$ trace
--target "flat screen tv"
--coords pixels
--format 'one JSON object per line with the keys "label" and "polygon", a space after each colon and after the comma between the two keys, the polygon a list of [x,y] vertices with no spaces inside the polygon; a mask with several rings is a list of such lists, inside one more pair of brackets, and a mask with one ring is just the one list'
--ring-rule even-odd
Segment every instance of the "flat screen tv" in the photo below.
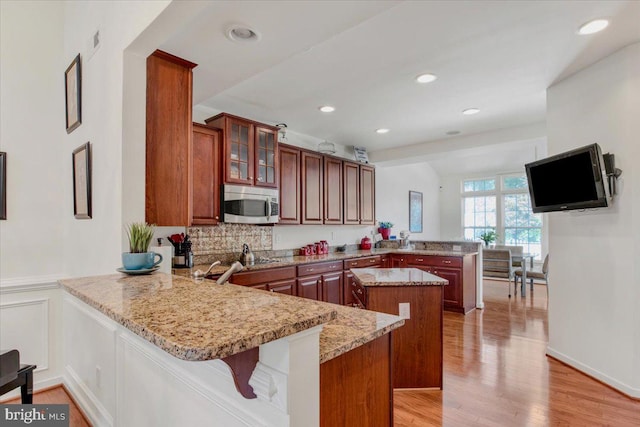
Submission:
{"label": "flat screen tv", "polygon": [[607,182],[602,154],[598,144],[592,144],[530,163],[525,165],[533,213],[574,210],[603,207],[608,207]]}

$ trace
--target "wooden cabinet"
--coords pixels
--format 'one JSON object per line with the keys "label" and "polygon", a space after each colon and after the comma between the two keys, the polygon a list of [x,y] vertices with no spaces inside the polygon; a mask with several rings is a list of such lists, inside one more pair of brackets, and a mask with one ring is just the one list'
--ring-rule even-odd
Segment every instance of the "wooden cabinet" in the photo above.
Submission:
{"label": "wooden cabinet", "polygon": [[292,147],[281,145],[279,148],[279,172],[280,214],[280,224],[300,224],[301,220],[300,211],[300,202],[301,198],[300,183],[300,158],[301,154],[300,150]]}
{"label": "wooden cabinet", "polygon": [[285,280],[270,282],[266,284],[268,291],[290,295],[295,296],[297,295],[296,282],[294,278]]}
{"label": "wooden cabinet", "polygon": [[364,302],[365,296],[362,288],[356,283],[352,273],[350,271],[351,268],[382,268],[386,266],[384,258],[388,257],[386,256],[375,255],[377,256],[371,256],[344,260],[343,269],[344,267],[343,280],[344,284],[343,303],[345,305],[364,308]]}
{"label": "wooden cabinet", "polygon": [[320,300],[322,296],[321,287],[321,275],[315,275],[297,279],[297,295],[300,297],[316,300]]}
{"label": "wooden cabinet", "polygon": [[[197,65],[161,51],[157,51],[147,58],[146,140],[145,201],[145,221],[160,226],[188,226],[193,224],[193,146],[192,123],[192,69]],[[214,212],[210,211],[205,216]]]}
{"label": "wooden cabinet", "polygon": [[338,304],[342,304],[343,298],[343,276],[342,271],[334,273],[328,274],[322,274],[322,301]]}
{"label": "wooden cabinet", "polygon": [[343,224],[343,161],[332,157],[324,156],[324,224]]}
{"label": "wooden cabinet", "polygon": [[193,128],[193,215],[191,223],[195,225],[213,225],[218,223],[220,212],[220,130],[214,129],[194,123]]}
{"label": "wooden cabinet", "polygon": [[323,224],[324,208],[324,192],[323,169],[323,155],[306,151],[301,151],[301,197],[302,207],[301,212],[302,216],[301,221],[302,224]]}
{"label": "wooden cabinet", "polygon": [[[448,280],[449,284],[443,287],[444,299],[444,310],[451,311],[466,313],[475,308],[476,302],[476,255],[446,256],[432,256],[424,255],[408,254],[402,257],[406,260],[406,266],[418,268]],[[394,254],[394,257],[399,256]]]}
{"label": "wooden cabinet", "polygon": [[405,255],[397,254],[394,254],[390,255],[390,268],[402,268],[407,266],[407,260]]}
{"label": "wooden cabinet", "polygon": [[342,261],[331,261],[301,265],[297,267],[297,284],[298,296],[339,304],[342,303],[343,286],[342,267]]}
{"label": "wooden cabinet", "polygon": [[360,165],[360,198],[359,196],[360,203],[360,224],[367,225],[375,225],[375,170],[372,166]]}
{"label": "wooden cabinet", "polygon": [[360,224],[360,169],[359,164],[351,162],[343,161],[343,182],[344,204],[344,224],[351,224],[353,225]]}
{"label": "wooden cabinet", "polygon": [[223,144],[224,182],[231,184],[251,185],[266,187],[277,187],[278,159],[277,128],[225,113],[221,113],[205,120],[208,126],[216,127],[223,130]]}
{"label": "wooden cabinet", "polygon": [[292,266],[290,267],[280,267],[236,273],[231,276],[229,282],[237,285],[250,286],[257,289],[297,296],[296,279],[296,267]]}

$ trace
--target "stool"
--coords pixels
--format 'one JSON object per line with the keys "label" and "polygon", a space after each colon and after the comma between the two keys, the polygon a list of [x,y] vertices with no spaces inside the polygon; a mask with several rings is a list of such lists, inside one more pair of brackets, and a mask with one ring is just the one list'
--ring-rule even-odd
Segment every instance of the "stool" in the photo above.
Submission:
{"label": "stool", "polygon": [[21,400],[22,404],[33,404],[33,370],[38,366],[34,365],[21,364],[19,369],[17,372],[17,378],[0,386],[0,395],[4,394],[18,387],[21,387]]}

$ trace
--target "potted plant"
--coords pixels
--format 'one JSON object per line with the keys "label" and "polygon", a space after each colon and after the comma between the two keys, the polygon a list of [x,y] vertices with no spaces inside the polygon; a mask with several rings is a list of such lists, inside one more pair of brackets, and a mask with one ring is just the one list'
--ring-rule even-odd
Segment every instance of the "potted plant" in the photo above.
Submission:
{"label": "potted plant", "polygon": [[489,230],[480,234],[479,238],[485,243],[485,247],[487,247],[492,243],[496,241],[497,237],[497,235],[494,230]]}
{"label": "potted plant", "polygon": [[[162,260],[162,255],[148,251],[152,239],[154,234],[154,225],[150,225],[146,223],[133,223],[127,226],[126,231],[129,242],[129,252],[123,252],[122,257],[123,265],[125,270],[131,270],[150,269],[156,267]],[[155,262],[156,256],[160,258]]]}
{"label": "potted plant", "polygon": [[394,224],[388,221],[380,221],[378,231],[382,236],[384,240],[388,240],[390,235],[391,229],[392,228]]}

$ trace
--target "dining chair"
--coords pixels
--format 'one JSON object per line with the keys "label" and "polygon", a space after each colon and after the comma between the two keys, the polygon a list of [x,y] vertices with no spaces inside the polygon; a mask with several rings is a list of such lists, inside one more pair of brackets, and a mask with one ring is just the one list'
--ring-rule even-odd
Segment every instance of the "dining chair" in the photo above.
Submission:
{"label": "dining chair", "polygon": [[[534,279],[543,280],[545,284],[547,291],[547,299],[548,297],[548,270],[549,254],[547,254],[544,259],[543,264],[541,270],[531,269],[527,269],[526,275],[527,279]],[[522,281],[523,272],[521,268],[514,271],[514,278],[517,286],[518,278]]]}
{"label": "dining chair", "polygon": [[524,249],[522,246],[508,245],[495,245],[494,249],[507,250],[511,250],[512,262],[513,267],[521,267],[521,259],[517,258],[524,253]]}
{"label": "dining chair", "polygon": [[[510,250],[498,249],[483,249],[482,253],[483,263],[483,276],[486,277],[508,278],[508,283],[509,299],[511,296],[511,282],[515,277],[511,254]],[[514,283],[514,292],[518,292],[515,286],[515,280]]]}

